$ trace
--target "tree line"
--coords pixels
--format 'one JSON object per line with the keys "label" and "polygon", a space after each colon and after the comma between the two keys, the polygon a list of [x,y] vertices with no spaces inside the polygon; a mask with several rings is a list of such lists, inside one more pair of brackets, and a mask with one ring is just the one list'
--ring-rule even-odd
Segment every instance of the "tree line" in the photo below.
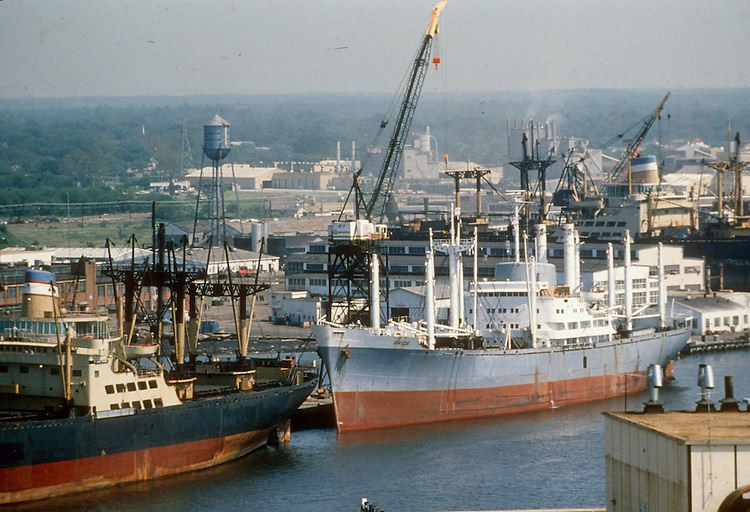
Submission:
{"label": "tree line", "polygon": [[[1,206],[35,204],[35,209],[26,214],[54,214],[43,204],[90,204],[87,213],[106,212],[95,203],[119,202],[124,207],[146,211],[150,200],[169,200],[163,196],[135,196],[136,191],[146,189],[150,182],[181,178],[184,167],[202,165],[202,126],[217,113],[231,123],[231,140],[244,142],[232,148],[231,160],[237,162],[269,165],[275,161],[306,161],[335,157],[337,140],[342,142],[343,158],[348,158],[352,139],[360,149],[376,144],[386,144],[390,128],[377,141],[375,137],[391,98],[384,95],[320,94],[314,95],[164,98],[99,98],[27,100],[0,100],[0,218],[22,214],[20,210]],[[438,142],[438,152],[449,154],[452,160],[472,160],[488,165],[503,164],[507,152],[506,121],[515,119],[556,120],[561,134],[589,139],[593,148],[635,124],[651,112],[667,91],[645,90],[592,90],[588,91],[564,91],[451,94],[447,96],[426,94],[421,98],[411,130],[422,131],[427,125]],[[653,144],[660,136],[662,143],[699,137],[715,146],[725,144],[728,120],[732,121],[732,132],[739,131],[743,140],[750,137],[750,104],[746,103],[747,89],[675,90],[647,142]]]}

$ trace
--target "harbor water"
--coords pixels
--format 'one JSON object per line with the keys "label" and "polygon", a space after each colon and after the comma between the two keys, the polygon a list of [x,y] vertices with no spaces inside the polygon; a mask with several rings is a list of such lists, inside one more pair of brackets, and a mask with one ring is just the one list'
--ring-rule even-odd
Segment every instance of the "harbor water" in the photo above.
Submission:
{"label": "harbor water", "polygon": [[[164,479],[26,505],[21,510],[130,511],[186,512],[193,511],[356,511],[363,496],[384,511],[421,510],[472,510],[581,507],[605,507],[604,440],[602,410],[641,410],[648,393],[641,393],[606,401],[508,417],[342,434],[332,429],[295,432],[288,447],[264,448],[239,460],[212,469]],[[723,397],[723,375],[734,375],[736,398],[750,397],[750,352],[744,351],[690,355],[675,362],[676,381],[667,385],[660,395],[667,409],[692,409],[700,393],[695,381],[699,362],[713,365],[717,389],[711,394],[714,402]]]}

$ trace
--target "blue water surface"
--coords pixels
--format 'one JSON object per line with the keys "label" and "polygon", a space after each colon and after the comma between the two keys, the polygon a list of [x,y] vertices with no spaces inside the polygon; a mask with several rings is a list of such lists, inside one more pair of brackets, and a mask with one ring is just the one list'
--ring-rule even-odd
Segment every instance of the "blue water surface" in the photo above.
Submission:
{"label": "blue water surface", "polygon": [[[384,511],[478,510],[528,508],[604,507],[605,498],[603,410],[640,410],[648,394],[642,393],[607,401],[494,419],[464,421],[339,435],[333,430],[314,430],[294,433],[290,445],[278,449],[264,448],[237,461],[203,471],[113,489],[82,494],[22,507],[27,510],[202,512],[271,511],[357,511],[362,496]],[[712,398],[718,401],[723,395],[723,375],[734,375],[736,397],[750,397],[750,351],[685,356],[675,363],[676,381],[666,386],[661,395],[668,409],[692,409],[699,396],[696,381],[698,363],[712,364],[717,387]]]}

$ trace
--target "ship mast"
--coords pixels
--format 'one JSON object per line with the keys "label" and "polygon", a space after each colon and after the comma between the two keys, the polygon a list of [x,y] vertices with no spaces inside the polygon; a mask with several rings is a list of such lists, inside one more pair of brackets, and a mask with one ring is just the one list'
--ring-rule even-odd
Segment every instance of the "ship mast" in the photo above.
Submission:
{"label": "ship mast", "polygon": [[707,164],[717,172],[717,202],[718,218],[720,222],[724,219],[723,180],[723,175],[725,172],[734,173],[734,208],[735,218],[738,222],[744,216],[743,205],[742,180],[742,173],[744,169],[750,166],[750,162],[740,161],[739,151],[740,145],[740,139],[739,132],[736,133],[734,140],[735,145],[734,150],[734,154],[732,157],[730,152],[731,148],[731,126],[728,122],[727,161],[710,162]]}

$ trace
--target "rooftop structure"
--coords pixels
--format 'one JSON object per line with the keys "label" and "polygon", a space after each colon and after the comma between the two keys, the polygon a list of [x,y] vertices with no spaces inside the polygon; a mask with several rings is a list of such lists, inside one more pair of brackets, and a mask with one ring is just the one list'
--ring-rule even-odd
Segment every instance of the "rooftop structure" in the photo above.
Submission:
{"label": "rooftop structure", "polygon": [[659,414],[651,414],[627,412],[605,412],[606,474],[607,511],[637,510],[658,511],[714,512],[731,492],[750,481],[750,423],[747,412],[695,412],[670,411]]}

